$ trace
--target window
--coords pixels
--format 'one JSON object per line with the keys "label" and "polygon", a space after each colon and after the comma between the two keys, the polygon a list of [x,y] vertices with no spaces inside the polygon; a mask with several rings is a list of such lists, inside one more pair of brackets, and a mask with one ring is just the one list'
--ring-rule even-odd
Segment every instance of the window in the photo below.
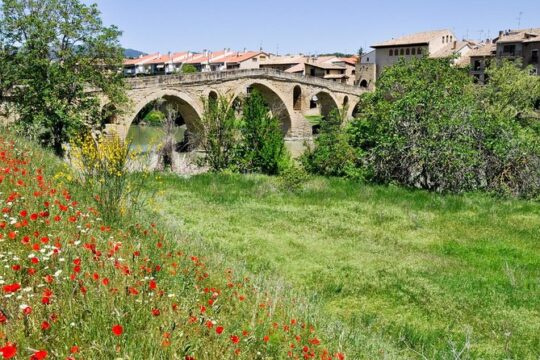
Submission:
{"label": "window", "polygon": [[412,55],[416,55],[416,48],[412,48]]}
{"label": "window", "polygon": [[537,50],[533,50],[531,54],[531,63],[535,64],[538,63],[539,57],[539,51]]}
{"label": "window", "polygon": [[443,35],[442,39],[442,43],[445,43],[445,38]]}
{"label": "window", "polygon": [[503,54],[508,55],[514,55],[515,53],[515,45],[504,45],[503,48]]}
{"label": "window", "polygon": [[404,54],[404,49],[400,49],[400,55],[403,56]]}
{"label": "window", "polygon": [[422,48],[418,48],[418,53],[417,51],[418,55],[420,55],[422,54]]}
{"label": "window", "polygon": [[449,37],[447,34],[446,39],[446,43],[450,42],[449,41]]}
{"label": "window", "polygon": [[410,55],[410,50],[408,47],[406,50],[406,55]]}
{"label": "window", "polygon": [[475,60],[474,63],[474,70],[477,71],[481,69],[481,61],[479,60]]}
{"label": "window", "polygon": [[393,51],[391,48],[389,51],[389,56],[393,56]]}
{"label": "window", "polygon": [[260,56],[260,60],[265,60],[266,58],[266,56]]}
{"label": "window", "polygon": [[255,57],[256,58],[252,58],[252,62],[257,62],[258,59]]}

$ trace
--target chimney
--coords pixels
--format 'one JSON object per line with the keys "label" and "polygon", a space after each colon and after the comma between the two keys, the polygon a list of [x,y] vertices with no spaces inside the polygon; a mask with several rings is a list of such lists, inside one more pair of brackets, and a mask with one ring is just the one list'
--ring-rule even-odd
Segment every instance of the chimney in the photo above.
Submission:
{"label": "chimney", "polygon": [[501,30],[499,32],[499,37],[501,37],[502,36],[504,32]]}
{"label": "chimney", "polygon": [[244,55],[247,51],[247,48],[244,47],[243,51]]}

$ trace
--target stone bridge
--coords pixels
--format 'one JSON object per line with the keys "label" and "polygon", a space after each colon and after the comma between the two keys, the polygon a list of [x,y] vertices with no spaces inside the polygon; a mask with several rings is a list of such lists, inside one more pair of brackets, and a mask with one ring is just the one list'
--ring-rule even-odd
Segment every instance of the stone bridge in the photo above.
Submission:
{"label": "stone bridge", "polygon": [[130,108],[108,126],[108,130],[115,130],[121,137],[125,138],[132,122],[143,108],[152,101],[162,98],[176,105],[190,132],[195,130],[203,112],[204,100],[222,95],[234,100],[243,97],[254,88],[263,96],[274,116],[280,119],[286,139],[304,139],[312,136],[312,126],[305,116],[314,115],[327,115],[332,109],[346,107],[347,117],[351,117],[360,96],[365,90],[355,87],[318,78],[287,73],[272,69],[257,69],[177,75],[167,75],[126,79],[129,87],[128,96],[132,102]]}

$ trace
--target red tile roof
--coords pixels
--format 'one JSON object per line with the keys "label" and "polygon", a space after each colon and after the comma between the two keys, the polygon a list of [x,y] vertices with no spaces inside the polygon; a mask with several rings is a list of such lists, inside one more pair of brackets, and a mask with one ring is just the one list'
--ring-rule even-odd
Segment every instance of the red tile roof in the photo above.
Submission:
{"label": "red tile roof", "polygon": [[254,51],[249,51],[245,52],[239,52],[232,55],[227,56],[224,58],[220,59],[220,62],[229,63],[240,63],[262,54],[263,55],[268,55],[267,53],[259,51],[258,52]]}
{"label": "red tile roof", "polygon": [[156,53],[152,54],[143,56],[133,59],[126,59],[124,60],[124,64],[125,66],[134,65],[139,65],[144,64],[155,59],[159,57],[160,55],[159,53]]}

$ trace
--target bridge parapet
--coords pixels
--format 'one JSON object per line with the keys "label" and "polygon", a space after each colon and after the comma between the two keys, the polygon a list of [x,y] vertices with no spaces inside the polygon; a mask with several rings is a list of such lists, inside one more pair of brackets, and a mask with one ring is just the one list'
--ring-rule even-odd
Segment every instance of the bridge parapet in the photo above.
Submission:
{"label": "bridge parapet", "polygon": [[247,69],[245,70],[235,70],[186,74],[176,74],[151,76],[136,78],[128,78],[127,83],[134,89],[138,89],[150,87],[185,85],[194,84],[201,85],[207,83],[214,83],[239,79],[256,78],[269,79],[277,81],[285,81],[325,88],[333,92],[339,92],[358,96],[366,90],[357,87],[315,77],[288,73],[274,69]]}

